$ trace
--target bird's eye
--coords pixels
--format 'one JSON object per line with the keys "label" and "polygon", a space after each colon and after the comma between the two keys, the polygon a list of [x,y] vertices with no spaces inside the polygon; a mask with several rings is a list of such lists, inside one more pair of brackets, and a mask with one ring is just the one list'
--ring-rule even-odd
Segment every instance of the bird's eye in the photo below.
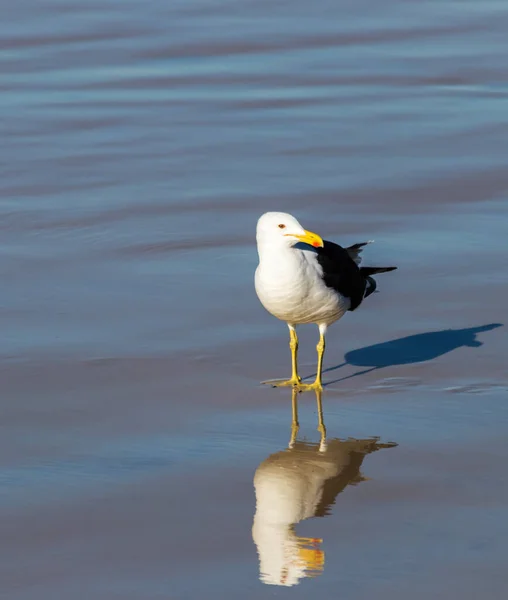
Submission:
{"label": "bird's eye", "polygon": [[279,229],[283,229],[287,226],[284,224],[280,224],[278,225]]}

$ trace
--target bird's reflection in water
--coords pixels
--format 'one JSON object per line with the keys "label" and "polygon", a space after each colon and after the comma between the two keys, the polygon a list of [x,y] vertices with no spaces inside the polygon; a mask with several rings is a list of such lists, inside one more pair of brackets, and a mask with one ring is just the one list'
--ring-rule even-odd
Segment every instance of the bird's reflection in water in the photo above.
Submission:
{"label": "bird's reflection in water", "polygon": [[327,516],[338,495],[348,486],[367,480],[360,471],[365,456],[380,449],[394,447],[395,443],[380,443],[377,438],[363,439],[336,439],[326,440],[321,408],[320,392],[316,392],[318,404],[320,444],[295,440],[298,429],[297,406],[297,391],[293,395],[293,423],[291,439],[288,448],[271,455],[259,465],[253,478],[256,496],[256,510],[252,530],[252,536],[258,552],[261,581],[267,584],[286,586],[297,585],[302,578],[318,576],[324,570],[325,558],[321,545],[323,539],[299,537],[295,531],[295,525],[308,518]]}

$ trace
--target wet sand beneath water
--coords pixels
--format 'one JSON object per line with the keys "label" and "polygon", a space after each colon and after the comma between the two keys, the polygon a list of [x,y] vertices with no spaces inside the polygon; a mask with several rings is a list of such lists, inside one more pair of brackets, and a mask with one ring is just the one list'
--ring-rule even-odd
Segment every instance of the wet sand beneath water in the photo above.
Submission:
{"label": "wet sand beneath water", "polygon": [[[294,598],[343,598],[501,600],[506,596],[508,416],[506,242],[507,205],[505,36],[508,12],[502,3],[396,3],[311,7],[296,1],[291,10],[262,2],[162,2],[95,5],[43,0],[11,9],[4,30],[0,105],[5,123],[0,212],[2,299],[0,310],[0,529],[0,594],[10,600],[260,598],[291,593]],[[379,292],[329,330],[323,403],[329,450],[320,454],[314,394],[299,396],[300,432],[291,451],[291,393],[260,386],[259,381],[289,374],[287,329],[263,311],[253,291],[255,222],[260,213],[274,209],[292,212],[311,230],[345,245],[375,238],[365,252],[366,264],[398,264],[399,271],[378,277]],[[307,376],[314,374],[316,330],[310,327],[300,330],[301,370]]]}

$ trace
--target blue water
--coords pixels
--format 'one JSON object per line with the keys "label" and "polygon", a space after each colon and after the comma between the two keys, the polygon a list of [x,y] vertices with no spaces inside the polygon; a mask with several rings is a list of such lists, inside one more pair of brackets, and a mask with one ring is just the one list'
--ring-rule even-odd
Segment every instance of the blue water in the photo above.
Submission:
{"label": "blue water", "polygon": [[[0,190],[0,377],[0,510],[3,522],[0,591],[10,600],[70,598],[128,599],[261,597],[280,594],[392,598],[504,598],[503,541],[508,522],[503,472],[506,461],[506,271],[508,84],[508,6],[502,1],[429,2],[205,0],[79,2],[75,0],[1,2],[0,105],[2,140]],[[367,263],[399,265],[399,271],[379,279],[379,293],[330,330],[325,363],[329,385],[323,401],[329,437],[396,441],[399,447],[367,456],[361,470],[370,480],[344,488],[327,518],[309,518],[296,525],[297,535],[323,538],[326,560],[321,576],[301,579],[289,592],[260,583],[258,558],[250,530],[255,509],[253,474],[266,457],[287,447],[291,421],[289,394],[259,387],[258,381],[285,374],[288,367],[286,330],[262,310],[253,290],[255,221],[264,210],[291,211],[310,229],[344,244],[376,239],[366,252]],[[303,373],[314,373],[316,333],[310,327],[300,335]],[[314,400],[302,399],[300,436],[317,442]],[[473,342],[460,332],[479,331]]]}

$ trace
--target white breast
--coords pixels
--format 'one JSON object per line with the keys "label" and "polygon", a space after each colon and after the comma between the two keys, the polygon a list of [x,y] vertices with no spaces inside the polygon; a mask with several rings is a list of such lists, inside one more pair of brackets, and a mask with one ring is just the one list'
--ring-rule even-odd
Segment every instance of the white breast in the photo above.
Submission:
{"label": "white breast", "polygon": [[322,272],[314,252],[290,248],[285,252],[281,252],[274,256],[269,256],[270,260],[262,258],[256,271],[255,280],[255,286],[258,297],[265,308],[276,317],[291,324],[318,323],[331,324],[340,318],[347,310],[350,304],[349,299],[345,298],[332,289],[327,287],[321,277]]}

